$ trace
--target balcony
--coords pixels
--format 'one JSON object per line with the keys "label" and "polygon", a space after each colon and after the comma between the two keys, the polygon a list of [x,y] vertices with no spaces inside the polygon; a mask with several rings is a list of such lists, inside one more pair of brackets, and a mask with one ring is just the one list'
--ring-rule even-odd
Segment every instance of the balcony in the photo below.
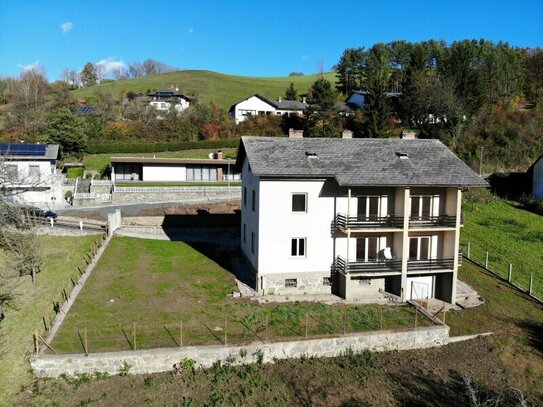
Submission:
{"label": "balcony", "polygon": [[[457,217],[453,215],[442,214],[437,216],[430,216],[426,215],[422,216],[409,216],[409,227],[412,228],[444,228],[442,227],[452,228],[456,227],[456,221]],[[463,214],[461,214],[461,223],[463,226]]]}
{"label": "balcony", "polygon": [[[400,273],[402,268],[402,259],[379,259],[367,262],[363,261],[348,261],[341,256],[337,256],[336,260],[334,264],[335,270],[347,274],[381,273],[394,274]],[[407,268],[409,273],[419,273],[432,272],[444,270],[453,270],[454,264],[454,258],[449,258],[421,259],[418,260],[412,259],[408,259]],[[460,265],[462,261],[462,254],[459,254],[458,263]]]}
{"label": "balcony", "polygon": [[[409,273],[414,272],[430,272],[438,270],[452,270],[454,266],[454,257],[448,258],[421,259],[409,259],[407,267]],[[458,264],[460,265],[462,261],[462,255],[463,254],[459,253],[458,260]]]}
{"label": "balcony", "polygon": [[335,219],[335,224],[337,228],[344,229],[365,229],[386,228],[401,229],[403,226],[403,217],[393,215],[381,216],[376,215],[364,216],[359,215],[357,216],[348,216],[339,212]]}
{"label": "balcony", "polygon": [[347,262],[346,259],[341,256],[337,256],[335,263],[335,269],[345,274],[377,273],[401,273],[402,262],[401,259],[397,260],[393,259],[380,259],[366,262],[362,261],[351,261]]}

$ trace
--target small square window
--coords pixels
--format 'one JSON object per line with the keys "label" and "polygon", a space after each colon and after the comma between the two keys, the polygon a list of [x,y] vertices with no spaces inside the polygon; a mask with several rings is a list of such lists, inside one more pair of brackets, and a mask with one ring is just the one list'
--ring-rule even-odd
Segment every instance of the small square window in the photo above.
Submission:
{"label": "small square window", "polygon": [[305,257],[306,245],[306,239],[304,238],[292,238],[291,241],[291,256],[294,257]]}
{"label": "small square window", "polygon": [[368,279],[364,278],[359,280],[359,285],[371,285],[371,279]]}
{"label": "small square window", "polygon": [[292,197],[292,212],[306,212],[307,210],[307,194],[303,193],[305,194],[293,194]]}
{"label": "small square window", "polygon": [[297,279],[285,279],[285,287],[291,287],[296,288],[297,286]]}

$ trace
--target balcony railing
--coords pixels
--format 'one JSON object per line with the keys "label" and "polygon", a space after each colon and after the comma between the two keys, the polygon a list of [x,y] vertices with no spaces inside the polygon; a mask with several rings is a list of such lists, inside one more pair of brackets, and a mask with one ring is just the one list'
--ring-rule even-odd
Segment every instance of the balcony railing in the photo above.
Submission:
{"label": "balcony railing", "polygon": [[389,272],[401,272],[402,261],[393,259],[379,259],[366,262],[364,261],[351,261],[347,262],[343,257],[337,256],[335,264],[336,270],[344,273],[345,274]]}
{"label": "balcony railing", "polygon": [[[408,272],[427,272],[437,270],[452,270],[454,265],[454,257],[448,258],[421,259],[408,259]],[[458,259],[458,264],[460,265],[462,261],[462,256],[460,252]]]}
{"label": "balcony railing", "polygon": [[381,216],[374,215],[366,216],[348,216],[341,213],[337,213],[335,221],[336,227],[347,229],[356,229],[379,228],[403,228],[403,217],[393,215]]}
{"label": "balcony railing", "polygon": [[[341,256],[337,256],[334,266],[336,270],[346,274],[369,273],[381,273],[401,272],[402,264],[402,259],[379,259],[368,261],[348,261]],[[409,259],[407,264],[408,272],[430,272],[438,270],[452,270],[454,265],[454,258],[421,259],[417,260]],[[462,255],[459,253],[458,264],[460,265],[462,261]]]}
{"label": "balcony railing", "polygon": [[[422,216],[415,216],[411,215],[409,218],[409,228],[418,227],[455,227],[457,217],[453,215],[442,214],[437,216],[430,216],[426,215]],[[461,224],[463,224],[463,213],[461,216]]]}

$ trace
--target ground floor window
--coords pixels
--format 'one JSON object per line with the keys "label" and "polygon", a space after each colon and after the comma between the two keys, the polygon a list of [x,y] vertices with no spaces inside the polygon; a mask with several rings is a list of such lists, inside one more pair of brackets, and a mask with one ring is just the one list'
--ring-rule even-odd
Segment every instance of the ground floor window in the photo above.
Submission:
{"label": "ground floor window", "polygon": [[285,287],[291,287],[296,288],[297,286],[297,279],[285,279]]}
{"label": "ground floor window", "polygon": [[217,168],[213,168],[198,166],[187,166],[187,181],[217,181]]}

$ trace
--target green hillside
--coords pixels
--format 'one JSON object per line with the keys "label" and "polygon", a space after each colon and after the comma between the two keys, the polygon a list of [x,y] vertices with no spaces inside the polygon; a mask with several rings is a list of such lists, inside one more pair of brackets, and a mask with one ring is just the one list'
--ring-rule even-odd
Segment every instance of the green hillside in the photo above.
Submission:
{"label": "green hillside", "polygon": [[[205,103],[213,101],[221,108],[227,109],[234,103],[254,93],[258,93],[271,98],[276,98],[283,95],[288,85],[293,82],[299,94],[306,93],[309,87],[320,75],[310,75],[294,77],[251,77],[228,75],[209,71],[197,70],[183,70],[133,79],[110,82],[72,91],[74,96],[80,98],[91,96],[97,91],[110,94],[116,97],[120,96],[123,92],[145,92],[149,89],[162,89],[174,86],[178,87],[181,93],[197,95],[200,102]],[[335,73],[325,73],[324,77],[335,83]]]}

